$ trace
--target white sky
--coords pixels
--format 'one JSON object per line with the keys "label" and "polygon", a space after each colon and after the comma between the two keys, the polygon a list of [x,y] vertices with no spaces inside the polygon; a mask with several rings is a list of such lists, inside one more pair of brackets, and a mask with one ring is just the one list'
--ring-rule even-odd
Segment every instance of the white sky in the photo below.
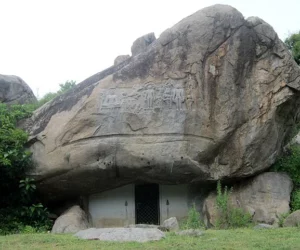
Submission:
{"label": "white sky", "polygon": [[151,0],[147,1],[137,0],[14,0],[0,0],[0,74],[10,74],[17,75],[24,79],[39,97],[50,91],[55,91],[59,88],[58,84],[63,83],[67,80],[74,80],[78,83],[90,76],[112,65],[116,56],[123,54],[129,54],[132,43],[135,39],[149,32],[155,32],[156,38],[162,32],[187,16],[204,7],[218,3],[231,5],[239,10],[245,17],[258,16],[273,26],[282,40],[290,33],[300,30],[300,0],[221,0],[217,1],[213,0]]}

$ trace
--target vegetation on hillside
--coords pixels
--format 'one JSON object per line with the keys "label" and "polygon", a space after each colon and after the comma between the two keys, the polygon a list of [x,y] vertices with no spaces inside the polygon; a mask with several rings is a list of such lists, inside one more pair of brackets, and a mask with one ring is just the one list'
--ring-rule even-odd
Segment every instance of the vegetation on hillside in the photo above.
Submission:
{"label": "vegetation on hillside", "polygon": [[40,107],[49,101],[62,94],[65,93],[71,89],[76,86],[76,81],[71,80],[69,81],[64,82],[66,83],[59,84],[60,88],[57,92],[50,92],[46,94],[38,101],[37,106],[38,107]]}

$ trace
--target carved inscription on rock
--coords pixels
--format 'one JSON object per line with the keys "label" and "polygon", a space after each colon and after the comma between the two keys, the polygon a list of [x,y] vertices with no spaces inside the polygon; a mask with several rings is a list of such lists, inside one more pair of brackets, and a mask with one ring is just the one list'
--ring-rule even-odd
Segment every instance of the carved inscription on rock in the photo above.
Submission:
{"label": "carved inscription on rock", "polygon": [[187,110],[195,110],[196,95],[195,97],[196,82],[192,80],[187,80],[184,84],[181,82],[179,83],[173,80],[169,80],[163,85],[157,85],[150,83],[143,86],[139,85],[131,88],[122,87],[107,89],[100,94],[100,108],[99,112],[108,112],[115,111],[137,113],[152,111],[155,109],[172,111],[173,110],[177,112]]}

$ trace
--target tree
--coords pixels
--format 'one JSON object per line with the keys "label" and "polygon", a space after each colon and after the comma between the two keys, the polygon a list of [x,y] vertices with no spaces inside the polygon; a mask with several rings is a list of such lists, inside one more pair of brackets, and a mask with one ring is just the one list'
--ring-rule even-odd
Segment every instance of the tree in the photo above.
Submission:
{"label": "tree", "polygon": [[287,38],[285,39],[285,43],[287,47],[291,52],[297,64],[300,65],[300,31],[297,33],[292,34]]}
{"label": "tree", "polygon": [[62,94],[68,91],[74,87],[76,86],[76,81],[70,80],[70,81],[68,80],[64,83],[59,84],[60,88],[57,93],[60,94]]}
{"label": "tree", "polygon": [[40,107],[51,100],[60,95],[68,91],[74,87],[76,86],[76,81],[70,80],[70,81],[68,80],[64,83],[59,84],[60,88],[57,92],[50,92],[44,95],[39,101],[37,106]]}

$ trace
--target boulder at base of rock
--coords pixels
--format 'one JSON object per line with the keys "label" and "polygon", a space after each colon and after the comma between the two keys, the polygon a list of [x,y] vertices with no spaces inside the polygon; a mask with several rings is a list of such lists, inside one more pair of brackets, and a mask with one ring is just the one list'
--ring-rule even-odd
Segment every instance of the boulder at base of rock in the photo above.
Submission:
{"label": "boulder at base of rock", "polygon": [[195,237],[202,236],[204,234],[203,231],[196,229],[190,229],[186,230],[183,230],[175,233],[178,235],[183,236],[191,236]]}
{"label": "boulder at base of rock", "polygon": [[172,217],[168,219],[163,222],[162,227],[167,228],[169,232],[170,231],[175,231],[179,230],[179,224],[176,218],[177,217]]}
{"label": "boulder at base of rock", "polygon": [[66,211],[60,216],[57,218],[52,229],[51,233],[75,233],[81,230],[86,229],[90,226],[89,225],[86,214],[85,213],[77,204]]}
{"label": "boulder at base of rock", "polygon": [[74,235],[77,237],[83,239],[94,240],[96,239],[104,241],[116,241],[120,242],[131,241],[139,242],[156,241],[161,239],[165,237],[165,234],[161,231],[157,229],[153,228],[101,228],[95,229],[97,228],[91,228],[89,229],[80,231]]}
{"label": "boulder at base of rock", "polygon": [[298,210],[294,212],[289,215],[285,220],[283,226],[286,227],[296,227],[300,226],[300,210]]}
{"label": "boulder at base of rock", "polygon": [[0,102],[6,103],[9,104],[18,104],[33,103],[37,101],[37,100],[29,86],[23,81],[20,77],[11,75],[0,75]]}
{"label": "boulder at base of rock", "polygon": [[[231,193],[229,202],[232,207],[241,207],[244,211],[248,212],[252,215],[255,222],[273,224],[278,222],[278,217],[282,214],[289,212],[290,193],[291,193],[293,186],[290,178],[286,173],[271,172],[267,172],[250,179],[243,183],[233,187],[233,192]],[[203,210],[206,226],[215,226],[215,224],[220,215],[216,206],[216,194],[212,192],[204,202]]]}

